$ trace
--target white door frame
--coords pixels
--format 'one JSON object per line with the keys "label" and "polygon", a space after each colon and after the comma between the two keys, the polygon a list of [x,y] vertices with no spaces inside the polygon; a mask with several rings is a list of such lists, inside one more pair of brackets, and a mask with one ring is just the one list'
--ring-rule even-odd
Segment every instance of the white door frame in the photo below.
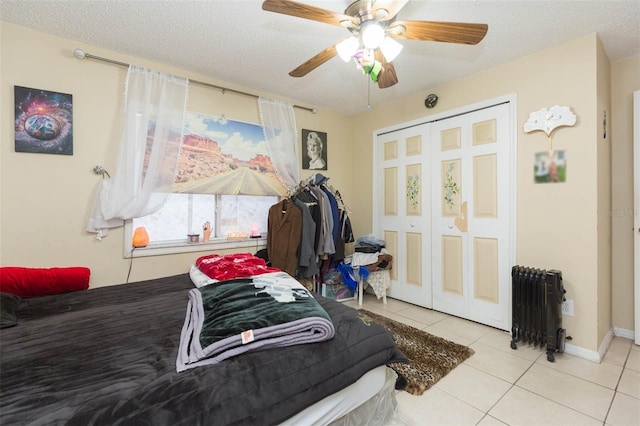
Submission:
{"label": "white door frame", "polygon": [[634,175],[634,237],[634,297],[635,301],[634,305],[635,319],[635,344],[640,346],[640,263],[638,260],[640,257],[640,90],[633,92],[633,139],[634,163],[633,167]]}

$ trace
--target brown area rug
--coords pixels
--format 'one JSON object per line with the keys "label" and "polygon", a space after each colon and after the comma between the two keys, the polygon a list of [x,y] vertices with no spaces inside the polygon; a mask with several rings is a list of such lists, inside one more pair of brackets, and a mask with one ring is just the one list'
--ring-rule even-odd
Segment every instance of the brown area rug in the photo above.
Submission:
{"label": "brown area rug", "polygon": [[360,308],[359,313],[361,319],[366,323],[373,321],[378,323],[390,331],[398,348],[409,359],[409,363],[392,363],[387,365],[400,376],[396,384],[396,389],[402,389],[413,395],[421,395],[443,377],[465,360],[474,354],[473,350],[467,347],[430,334],[426,332]]}

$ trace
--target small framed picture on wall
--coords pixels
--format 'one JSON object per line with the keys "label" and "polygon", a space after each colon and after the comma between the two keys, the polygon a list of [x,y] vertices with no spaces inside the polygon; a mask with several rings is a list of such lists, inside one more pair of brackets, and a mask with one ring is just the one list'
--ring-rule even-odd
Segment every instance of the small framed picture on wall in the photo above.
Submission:
{"label": "small framed picture on wall", "polygon": [[302,168],[305,170],[327,170],[327,133],[318,131],[303,129],[302,132]]}
{"label": "small framed picture on wall", "polygon": [[559,151],[552,151],[540,152],[535,154],[534,174],[534,183],[561,183],[566,182],[567,167],[566,154],[564,150]]}
{"label": "small framed picture on wall", "polygon": [[73,110],[72,95],[39,89],[15,86],[15,152],[22,152],[73,155],[73,125],[72,114]]}

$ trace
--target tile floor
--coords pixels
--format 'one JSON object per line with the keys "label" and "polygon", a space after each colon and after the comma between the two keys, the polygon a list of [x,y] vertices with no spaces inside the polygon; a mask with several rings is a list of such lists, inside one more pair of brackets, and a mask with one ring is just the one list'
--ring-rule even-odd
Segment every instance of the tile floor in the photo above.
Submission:
{"label": "tile floor", "polygon": [[[597,363],[564,353],[556,355],[555,363],[547,362],[545,350],[520,343],[517,350],[510,349],[510,333],[392,299],[385,305],[371,294],[365,294],[363,308],[380,314],[474,349],[476,353],[452,371],[421,396],[414,396],[402,391],[397,392],[398,410],[393,426],[464,425],[581,425],[640,425],[640,348],[628,339],[615,337],[602,362]],[[357,301],[344,302],[357,308]]]}

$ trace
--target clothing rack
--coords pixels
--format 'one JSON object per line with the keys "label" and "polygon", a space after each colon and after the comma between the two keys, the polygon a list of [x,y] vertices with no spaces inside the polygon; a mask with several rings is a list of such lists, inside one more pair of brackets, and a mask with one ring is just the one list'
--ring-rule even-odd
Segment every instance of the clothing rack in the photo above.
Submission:
{"label": "clothing rack", "polygon": [[[267,250],[283,247],[292,243],[292,229],[300,227],[300,244],[296,250],[285,250],[281,253],[288,253],[286,259],[281,256],[277,261],[285,268],[291,270],[290,274],[305,282],[306,287],[321,293],[324,274],[330,269],[335,262],[342,261],[345,255],[345,244],[353,242],[349,213],[339,192],[327,182],[329,178],[318,172],[304,179],[288,191],[288,198],[281,200],[269,209],[269,223],[276,225],[268,232],[267,243]],[[296,204],[300,211],[298,216],[289,210],[288,202]],[[297,256],[295,267],[290,257]],[[289,222],[289,227],[280,226],[284,222]],[[305,224],[305,218],[313,219]],[[275,260],[271,259],[272,265],[282,267],[274,264]]]}
{"label": "clothing rack", "polygon": [[346,205],[343,200],[340,192],[332,186],[329,184],[325,182],[323,185],[331,192],[333,193],[341,208],[345,210],[349,213],[353,212],[346,206]]}
{"label": "clothing rack", "polygon": [[[288,198],[294,197],[302,191],[310,186],[323,186],[327,188],[335,197],[339,204],[340,208],[346,210],[348,214],[353,212],[346,206],[342,197],[341,193],[330,184],[328,182],[329,178],[325,176],[320,173],[314,173],[314,174],[305,179],[301,180],[294,188],[288,191]],[[320,181],[322,182],[320,184],[316,183]]]}
{"label": "clothing rack", "polygon": [[304,181],[300,181],[295,187],[288,191],[288,198],[291,198],[298,194],[310,184]]}
{"label": "clothing rack", "polygon": [[314,173],[314,174],[307,178],[302,180],[294,187],[288,191],[289,198],[294,196],[304,189],[311,185],[316,185],[317,176],[320,175],[325,181],[329,179],[318,173]]}

